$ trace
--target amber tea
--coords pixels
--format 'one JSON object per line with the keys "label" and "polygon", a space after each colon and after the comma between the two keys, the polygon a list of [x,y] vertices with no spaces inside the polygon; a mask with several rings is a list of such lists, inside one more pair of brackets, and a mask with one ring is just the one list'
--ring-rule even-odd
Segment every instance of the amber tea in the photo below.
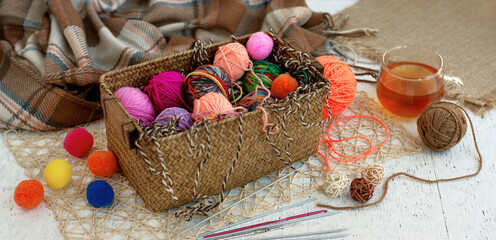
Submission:
{"label": "amber tea", "polygon": [[414,62],[391,62],[381,69],[381,72],[377,80],[377,96],[382,105],[391,112],[400,116],[410,118],[419,116],[425,107],[431,103],[438,101],[442,98],[444,90],[444,85],[443,76],[438,73],[438,69],[422,63]]}

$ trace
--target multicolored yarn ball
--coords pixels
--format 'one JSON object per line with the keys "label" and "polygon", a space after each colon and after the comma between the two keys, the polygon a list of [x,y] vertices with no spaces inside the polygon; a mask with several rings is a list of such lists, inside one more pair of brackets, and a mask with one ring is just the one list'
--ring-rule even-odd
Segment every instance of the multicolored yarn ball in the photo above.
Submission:
{"label": "multicolored yarn ball", "polygon": [[208,93],[213,92],[221,93],[226,99],[230,99],[232,95],[233,91],[233,83],[231,79],[225,70],[220,67],[212,65],[205,65],[199,67],[189,74],[187,76],[185,80],[185,85],[184,89],[185,93],[187,102],[192,105],[195,100],[200,98]]}
{"label": "multicolored yarn ball", "polygon": [[14,200],[17,205],[25,209],[32,209],[36,207],[40,204],[44,197],[44,189],[42,184],[37,180],[24,180],[19,183],[15,189],[14,194]]}
{"label": "multicolored yarn ball", "polygon": [[371,164],[367,166],[361,173],[362,178],[365,178],[367,181],[375,186],[379,185],[383,182],[384,178],[384,169],[381,165],[375,164]]}
{"label": "multicolored yarn ball", "polygon": [[117,163],[115,155],[112,152],[108,151],[99,151],[92,153],[88,158],[88,163],[89,169],[94,175],[102,177],[111,177],[116,173],[117,169]]}
{"label": "multicolored yarn ball", "polygon": [[467,127],[467,122],[463,113],[457,105],[447,102],[437,102],[429,105],[424,109],[421,115],[417,120],[417,129],[420,137],[425,146],[434,151],[445,151],[459,143],[466,133]]}
{"label": "multicolored yarn ball", "polygon": [[105,207],[110,206],[114,198],[114,193],[113,189],[110,184],[103,180],[97,180],[92,182],[87,186],[86,195],[87,200],[90,205],[96,208]]}
{"label": "multicolored yarn ball", "polygon": [[65,137],[63,145],[65,150],[71,155],[79,158],[89,153],[93,146],[94,142],[93,136],[84,128],[77,128],[70,131]]}
{"label": "multicolored yarn ball", "polygon": [[182,97],[182,93],[181,89],[185,79],[183,75],[177,72],[172,71],[168,72],[164,72],[154,76],[150,81],[148,85],[143,89],[148,95],[154,107],[157,112],[162,112],[164,109],[172,107],[182,107],[186,105]]}
{"label": "multicolored yarn ball", "polygon": [[323,187],[324,191],[332,198],[340,196],[348,186],[349,179],[347,175],[343,173],[339,172],[329,173],[331,172],[326,172],[326,178],[324,183],[322,187]]}
{"label": "multicolored yarn ball", "polygon": [[62,159],[55,159],[48,163],[44,170],[44,178],[50,188],[54,190],[58,190],[63,188],[70,182],[72,175],[72,168],[69,163]]}
{"label": "multicolored yarn ball", "polygon": [[374,185],[370,183],[364,178],[356,178],[351,182],[350,189],[351,197],[355,200],[361,202],[365,202],[369,201],[372,197],[374,192]]}
{"label": "multicolored yarn ball", "polygon": [[242,107],[233,108],[232,104],[220,93],[211,92],[198,99],[194,101],[194,108],[192,116],[196,122],[206,119],[212,122],[215,122],[224,118],[224,116],[233,116],[238,115],[240,111],[245,113],[246,109]]}
{"label": "multicolored yarn ball", "polygon": [[276,97],[274,98],[282,99],[286,98],[288,94],[296,90],[299,86],[299,85],[296,79],[294,79],[291,75],[287,74],[280,74],[274,81],[272,85],[271,90],[272,96]]}
{"label": "multicolored yarn ball", "polygon": [[176,119],[181,119],[177,127],[175,128],[179,131],[183,131],[188,129],[192,126],[193,122],[191,115],[188,111],[182,108],[174,107],[170,108],[168,108],[164,110],[159,114],[155,120],[157,123],[165,126],[169,125],[173,118],[176,117]]}
{"label": "multicolored yarn ball", "polygon": [[248,53],[246,49],[242,44],[238,43],[231,43],[219,47],[215,55],[214,61],[213,65],[220,67],[225,70],[233,81],[240,79],[244,74],[247,69],[248,71],[251,62],[249,58]]}
{"label": "multicolored yarn ball", "polygon": [[258,32],[251,35],[246,44],[246,47],[249,55],[252,59],[257,60],[263,60],[269,56],[272,51],[274,43],[273,39],[269,36],[263,32]]}
{"label": "multicolored yarn ball", "polygon": [[[354,100],[357,86],[356,78],[350,66],[342,61],[332,56],[322,56],[315,59],[324,66],[324,76],[329,80],[331,84],[329,89],[331,93],[327,101],[332,114],[331,115],[332,117],[336,117],[342,113]],[[323,118],[329,118],[329,113],[327,107],[324,107],[323,112]]]}
{"label": "multicolored yarn ball", "polygon": [[261,85],[259,79],[254,76],[254,74],[259,77],[266,88],[270,89],[273,83],[274,79],[284,72],[282,68],[275,64],[269,63],[265,61],[254,61],[252,71],[248,71],[244,76],[244,84],[247,91],[251,92],[255,91],[256,87]]}
{"label": "multicolored yarn ball", "polygon": [[[256,90],[258,91],[253,91],[248,94],[240,100],[239,100],[237,105],[245,108],[249,111],[253,111],[269,94],[269,93],[261,89]],[[274,99],[270,97],[266,99],[266,103],[273,103]]]}
{"label": "multicolored yarn ball", "polygon": [[155,110],[151,101],[149,97],[139,89],[130,87],[124,87],[119,89],[114,93],[117,98],[129,114],[137,121],[142,120],[142,125],[146,127],[151,127],[151,123],[155,118]]}

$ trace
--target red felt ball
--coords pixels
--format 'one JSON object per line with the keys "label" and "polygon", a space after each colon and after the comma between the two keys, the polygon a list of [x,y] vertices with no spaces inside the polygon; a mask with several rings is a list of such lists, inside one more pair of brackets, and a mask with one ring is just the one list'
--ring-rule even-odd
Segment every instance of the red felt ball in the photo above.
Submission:
{"label": "red felt ball", "polygon": [[274,80],[271,89],[272,94],[275,98],[282,99],[286,98],[288,94],[294,91],[298,88],[299,85],[297,81],[293,77],[288,74],[281,74]]}
{"label": "red felt ball", "polygon": [[108,151],[98,151],[88,156],[88,161],[89,169],[94,175],[104,177],[112,177],[115,173],[117,170],[117,163],[115,155],[112,152]]}
{"label": "red felt ball", "polygon": [[17,184],[19,185],[15,188],[14,195],[14,200],[18,206],[27,209],[32,209],[39,205],[43,199],[44,195],[44,190],[43,186],[39,181],[35,180],[25,180]]}
{"label": "red felt ball", "polygon": [[85,128],[76,128],[69,132],[66,136],[64,142],[64,147],[67,151],[70,154],[75,157],[81,157],[85,155],[90,151],[92,147],[94,142],[93,137]]}

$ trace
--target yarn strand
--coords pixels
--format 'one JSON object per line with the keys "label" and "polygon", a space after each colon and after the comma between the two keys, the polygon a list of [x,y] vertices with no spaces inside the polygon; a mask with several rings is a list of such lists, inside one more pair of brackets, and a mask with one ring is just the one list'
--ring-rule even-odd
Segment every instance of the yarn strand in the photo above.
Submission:
{"label": "yarn strand", "polygon": [[317,203],[317,207],[321,207],[326,208],[337,210],[347,210],[358,209],[376,205],[382,202],[387,194],[389,188],[389,184],[391,180],[392,180],[398,176],[405,176],[412,179],[431,184],[433,183],[454,181],[457,180],[473,177],[479,174],[482,168],[483,160],[478,146],[474,129],[473,124],[468,114],[464,109],[457,105],[453,103],[445,102],[451,104],[462,110],[467,117],[470,124],[473,139],[477,154],[478,154],[478,166],[477,170],[473,173],[461,176],[450,178],[445,178],[430,180],[432,179],[427,179],[415,176],[405,172],[399,172],[394,174],[387,178],[386,183],[385,181],[384,191],[381,196],[377,201],[368,204],[353,206],[336,206]]}
{"label": "yarn strand", "polygon": [[[336,120],[329,125],[327,132],[327,138],[321,135],[321,139],[319,145],[324,142],[330,146],[328,154],[337,161],[345,163],[352,162],[367,158],[373,151],[383,146],[387,141],[389,137],[389,133],[387,128],[383,122],[376,118],[371,116],[359,115],[354,116],[347,116]],[[347,119],[351,119],[352,118],[368,118],[378,122],[378,123],[382,125],[385,131],[385,138],[382,143],[374,147],[371,140],[365,137],[361,136],[355,136],[342,139],[338,140],[333,140],[330,135],[330,132],[334,124]],[[369,149],[362,153],[355,155],[346,155],[342,154],[335,150],[334,145],[336,143],[345,142],[353,139],[363,139],[369,143]],[[323,157],[326,163],[327,171],[332,172],[332,169],[329,162],[328,158],[318,150],[317,154],[322,157]],[[342,158],[350,158],[348,159],[342,159],[335,157],[333,153],[337,155]]]}

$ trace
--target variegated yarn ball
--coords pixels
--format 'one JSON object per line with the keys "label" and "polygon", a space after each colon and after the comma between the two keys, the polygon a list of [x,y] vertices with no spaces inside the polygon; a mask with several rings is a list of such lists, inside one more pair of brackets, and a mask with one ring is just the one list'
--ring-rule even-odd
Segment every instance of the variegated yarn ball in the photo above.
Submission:
{"label": "variegated yarn ball", "polygon": [[329,173],[331,172],[326,172],[326,178],[324,183],[323,186],[324,191],[331,197],[337,197],[339,196],[347,189],[349,180],[348,176],[346,174],[339,172]]}
{"label": "variegated yarn ball", "polygon": [[370,164],[363,170],[361,174],[362,178],[365,178],[367,181],[375,186],[380,185],[384,180],[384,169],[381,165],[375,164]]}

